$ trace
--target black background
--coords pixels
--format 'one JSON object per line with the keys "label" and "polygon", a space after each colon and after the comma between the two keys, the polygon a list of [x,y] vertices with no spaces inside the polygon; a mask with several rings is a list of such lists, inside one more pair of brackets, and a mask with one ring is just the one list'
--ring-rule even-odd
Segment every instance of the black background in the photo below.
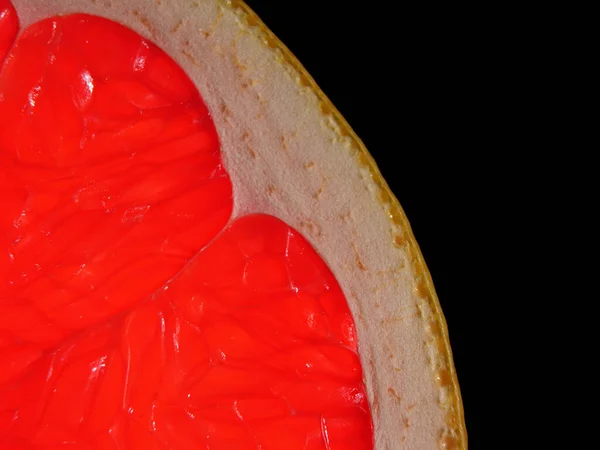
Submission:
{"label": "black background", "polygon": [[481,416],[475,386],[481,370],[478,366],[483,338],[478,328],[483,319],[483,252],[489,251],[489,246],[479,238],[490,221],[481,207],[485,172],[472,163],[487,142],[480,142],[481,128],[485,126],[485,110],[479,106],[486,94],[480,79],[485,77],[485,66],[478,64],[483,48],[474,44],[478,37],[472,26],[465,26],[460,10],[445,11],[435,7],[406,8],[402,3],[292,0],[246,0],[248,4],[296,56],[364,142],[405,211],[429,268],[449,327],[450,338],[463,399],[470,449],[480,448]]}

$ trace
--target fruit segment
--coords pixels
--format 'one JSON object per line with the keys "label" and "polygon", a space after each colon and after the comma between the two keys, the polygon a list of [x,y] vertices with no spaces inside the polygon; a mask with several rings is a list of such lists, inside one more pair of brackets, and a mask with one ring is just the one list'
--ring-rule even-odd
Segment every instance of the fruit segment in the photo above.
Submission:
{"label": "fruit segment", "polygon": [[[232,207],[232,189],[228,175],[222,167],[217,132],[197,91],[181,70],[162,50],[127,29],[107,20],[80,15],[45,20],[23,31],[0,74],[0,168],[0,249],[0,329],[6,333],[5,340],[23,348],[10,376],[17,376],[34,355],[27,345],[46,350],[88,326],[98,324],[135,304],[159,288],[220,231],[229,219]],[[0,355],[0,366],[7,365]]]}
{"label": "fruit segment", "polygon": [[0,68],[6,56],[15,39],[19,27],[17,14],[9,0],[0,0]]}
{"label": "fruit segment", "polygon": [[[342,330],[340,323],[353,328],[350,312],[337,282],[316,253],[300,235],[279,220],[265,215],[251,215],[237,220],[186,265],[181,273],[135,307],[103,324],[86,329],[51,350],[39,353],[18,375],[0,384],[0,442],[52,447],[65,442],[76,442],[84,448],[103,449],[133,448],[290,449],[372,449],[371,422],[353,330]],[[309,280],[303,269],[290,263],[301,257],[313,275]],[[259,286],[256,276],[273,281]],[[16,345],[7,345],[4,349],[16,353]]]}
{"label": "fruit segment", "polygon": [[0,133],[0,449],[138,449],[365,450],[373,448],[372,426],[352,317],[340,287],[324,262],[299,233],[275,218],[259,214],[238,218],[227,226],[233,206],[231,180],[222,165],[217,132],[200,95],[185,73],[159,48],[123,26],[101,18],[82,14],[49,18],[26,29],[12,45],[18,26],[15,12],[6,0],[0,1]]}

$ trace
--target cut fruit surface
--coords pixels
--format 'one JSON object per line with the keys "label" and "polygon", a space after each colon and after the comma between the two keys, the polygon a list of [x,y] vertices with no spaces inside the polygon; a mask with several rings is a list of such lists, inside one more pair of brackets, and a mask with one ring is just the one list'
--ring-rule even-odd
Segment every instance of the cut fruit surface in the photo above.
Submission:
{"label": "cut fruit surface", "polygon": [[[295,58],[241,0],[158,1],[26,0],[0,0],[0,283],[0,447],[9,449],[90,448],[240,448],[259,449],[358,448],[426,450],[467,448],[459,389],[443,317],[430,277],[405,216],[363,144]],[[17,10],[22,32],[17,37]]]}
{"label": "cut fruit surface", "polygon": [[2,269],[0,273],[0,446],[21,448],[158,449],[279,449],[324,450],[373,448],[372,423],[358,350],[355,326],[339,284],[319,256],[299,233],[273,217],[255,214],[239,218],[224,229],[233,208],[231,182],[221,162],[217,131],[193,83],[163,51],[125,27],[95,16],[78,14],[50,18],[27,27],[11,48],[0,73],[0,162]]}
{"label": "cut fruit surface", "polygon": [[[231,182],[221,163],[217,133],[199,94],[184,73],[158,48],[122,26],[102,19],[76,15],[62,18],[49,19],[27,28],[16,43],[0,74],[0,115],[2,119],[0,191],[3,201],[0,223],[4,242],[0,278],[3,299],[0,308],[5,330],[13,335],[12,340],[48,347],[88,326],[97,324],[149,295],[181,269],[186,262],[224,227],[232,211]],[[114,56],[98,60],[99,48]]]}
{"label": "cut fruit surface", "polygon": [[18,18],[13,6],[9,0],[0,0],[0,65],[1,65],[15,38],[18,30]]}
{"label": "cut fruit surface", "polygon": [[[260,215],[238,219],[157,292],[101,325],[90,327],[52,349],[36,353],[23,369],[0,385],[0,443],[31,445],[25,448],[51,448],[69,442],[92,449],[145,448],[168,449],[330,449],[372,449],[371,421],[351,317],[342,292],[331,273],[302,237],[277,219]],[[3,347],[12,356],[2,367],[15,365],[18,346],[9,344]],[[278,281],[257,285],[252,277]],[[301,259],[311,274],[292,263]]]}

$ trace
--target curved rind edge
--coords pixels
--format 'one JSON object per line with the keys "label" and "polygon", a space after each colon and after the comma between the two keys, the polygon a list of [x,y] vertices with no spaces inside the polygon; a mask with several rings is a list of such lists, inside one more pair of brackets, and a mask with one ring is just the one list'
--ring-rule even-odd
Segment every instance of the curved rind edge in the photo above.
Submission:
{"label": "curved rind edge", "polygon": [[275,35],[249,6],[241,0],[221,0],[223,4],[241,14],[247,26],[256,29],[263,36],[265,45],[279,50],[284,63],[289,65],[297,74],[301,84],[310,88],[320,101],[322,114],[331,118],[338,127],[337,131],[341,137],[349,137],[351,144],[358,152],[358,164],[368,170],[373,181],[378,186],[381,204],[386,209],[390,219],[391,231],[390,237],[397,246],[404,246],[410,256],[410,262],[415,275],[416,288],[420,296],[429,306],[434,313],[432,318],[426,327],[430,340],[429,344],[437,349],[437,365],[436,376],[439,385],[447,388],[450,399],[446,404],[446,422],[447,428],[440,438],[441,449],[454,449],[467,450],[468,442],[461,395],[449,340],[448,327],[431,276],[404,210],[384,179],[375,161],[362,141],[295,56]]}
{"label": "curved rind edge", "polygon": [[[307,106],[312,110],[314,104],[321,110],[313,112],[322,118],[322,123],[349,153],[340,157],[329,157],[329,161],[339,159],[354,166],[357,170],[354,180],[362,178],[369,193],[376,196],[369,199],[369,207],[376,204],[372,200],[378,199],[382,209],[378,221],[379,236],[384,244],[389,223],[390,240],[388,250],[393,254],[394,247],[408,264],[407,268],[411,272],[403,287],[404,300],[408,290],[417,310],[414,319],[422,328],[422,336],[427,354],[421,354],[431,367],[432,376],[427,382],[433,388],[432,393],[437,399],[435,408],[439,415],[439,429],[430,437],[437,441],[437,447],[444,449],[467,449],[467,437],[459,388],[450,348],[447,327],[430,275],[404,212],[381,175],[372,157],[348,124],[299,62],[246,4],[238,0],[210,0],[205,3],[219,5],[219,18],[225,10],[244,28],[251,31],[259,46],[263,46],[275,55],[275,60],[302,90],[311,95],[315,102]],[[82,12],[99,13],[115,20],[124,21],[143,35],[166,44],[168,39],[156,32],[151,19],[165,25],[165,14],[156,6],[167,7],[167,3],[144,0],[131,0],[125,4],[90,0],[12,0],[21,5],[21,14],[28,16],[24,24],[55,13]],[[389,428],[396,421],[388,415],[383,431],[387,443],[377,448],[397,448],[398,430]],[[206,99],[212,100],[212,108],[218,108],[222,91],[204,83]],[[379,380],[379,396],[390,379],[383,372],[383,378]],[[205,2],[181,0],[182,5],[189,2],[190,6],[197,7]],[[173,53],[178,50],[185,57],[189,56],[175,46],[169,46]],[[403,343],[415,346],[414,335]],[[414,377],[418,372],[413,372],[412,383],[425,384]],[[422,449],[424,441],[416,446],[414,440],[412,448]],[[227,121],[226,114],[222,113],[220,118],[224,125]],[[391,398],[396,396],[396,392],[388,385]],[[426,422],[422,422],[421,433],[427,428]],[[432,417],[425,412],[422,418],[426,420]],[[172,8],[177,12],[176,16],[182,13],[182,9]],[[265,213],[274,212],[273,208],[267,207]],[[403,427],[398,416],[398,429]],[[360,320],[360,310],[354,310]],[[149,12],[150,19],[141,11]],[[188,36],[194,31],[188,30]],[[387,328],[393,333],[394,328]]]}

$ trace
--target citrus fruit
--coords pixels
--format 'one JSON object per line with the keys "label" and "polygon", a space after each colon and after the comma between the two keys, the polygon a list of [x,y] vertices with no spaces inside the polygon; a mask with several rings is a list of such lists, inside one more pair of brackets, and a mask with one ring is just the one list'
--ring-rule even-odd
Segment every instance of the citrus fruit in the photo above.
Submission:
{"label": "citrus fruit", "polygon": [[445,325],[429,276],[404,215],[363,145],[289,52],[242,2],[133,0],[129,2],[0,0],[0,189],[2,197],[0,232],[0,442],[3,448],[277,449],[466,448],[460,400]]}

